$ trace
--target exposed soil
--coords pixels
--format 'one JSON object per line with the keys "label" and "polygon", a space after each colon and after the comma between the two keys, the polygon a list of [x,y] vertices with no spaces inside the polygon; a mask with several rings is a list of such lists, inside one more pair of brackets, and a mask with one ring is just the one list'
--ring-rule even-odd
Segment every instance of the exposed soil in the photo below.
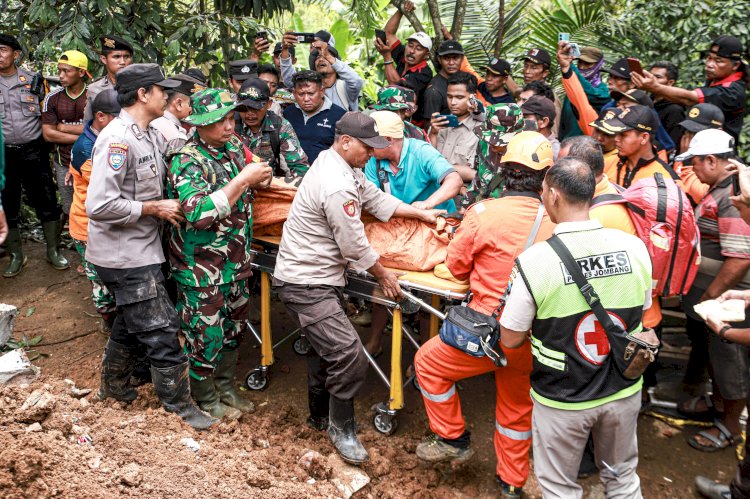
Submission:
{"label": "exposed soil", "polygon": [[[33,350],[44,355],[33,361],[43,374],[29,385],[0,387],[0,497],[101,497],[119,495],[162,497],[341,497],[332,480],[334,467],[327,457],[335,453],[324,432],[316,432],[303,424],[307,414],[305,358],[294,354],[289,341],[278,348],[267,390],[242,392],[257,405],[257,411],[236,422],[221,424],[207,432],[196,432],[162,409],[150,385],[139,388],[139,398],[129,406],[114,402],[96,403],[92,393],[81,399],[72,396],[64,379],[73,380],[78,388],[97,389],[101,356],[106,337],[98,332],[99,324],[89,296],[89,283],[74,270],[79,258],[71,251],[65,251],[74,268],[63,272],[52,269],[44,260],[43,245],[26,242],[29,264],[18,278],[0,280],[0,301],[18,306],[20,312],[15,329],[15,339],[43,337]],[[356,497],[413,498],[496,497],[499,493],[494,481],[495,460],[492,442],[494,410],[492,377],[483,376],[460,383],[465,415],[477,454],[462,467],[422,465],[414,454],[415,447],[429,431],[420,395],[410,385],[405,388],[406,408],[398,415],[399,429],[389,438],[373,429],[371,406],[387,400],[388,391],[372,370],[364,393],[357,401],[361,438],[371,454],[371,462],[362,468],[372,481]],[[736,461],[731,450],[706,455],[690,448],[684,439],[698,429],[675,430],[648,416],[639,420],[640,472],[644,497],[675,498],[696,497],[692,486],[694,474],[703,474],[726,483],[733,474]],[[242,348],[238,383],[261,357],[253,339],[246,338]],[[293,329],[280,303],[273,302],[272,318],[276,342]],[[595,476],[583,481],[587,497],[603,497],[603,489]],[[528,497],[541,497],[533,473],[525,488]],[[300,458],[311,449],[321,454],[309,465],[302,465]],[[190,437],[201,445],[196,453],[180,441]],[[664,360],[667,376],[680,366]],[[406,346],[404,365],[409,363],[414,350]],[[381,358],[387,367],[388,351]],[[38,405],[23,409],[36,399]]]}

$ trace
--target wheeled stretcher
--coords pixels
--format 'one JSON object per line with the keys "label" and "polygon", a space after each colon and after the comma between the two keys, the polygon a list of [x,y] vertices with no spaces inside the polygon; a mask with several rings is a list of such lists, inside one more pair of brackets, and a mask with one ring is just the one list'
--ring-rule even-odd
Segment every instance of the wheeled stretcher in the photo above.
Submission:
{"label": "wheeled stretcher", "polygon": [[[393,434],[397,426],[397,414],[404,406],[403,387],[412,380],[403,380],[401,361],[404,336],[418,350],[418,342],[403,325],[402,308],[405,302],[397,303],[386,298],[374,277],[349,272],[344,293],[353,298],[360,298],[370,302],[386,306],[392,314],[391,359],[390,374],[386,374],[371,355],[365,350],[369,363],[389,389],[389,399],[376,405],[372,423],[378,431],[387,435]],[[260,273],[260,333],[250,324],[250,330],[261,347],[261,364],[246,375],[246,386],[252,390],[262,390],[268,386],[270,366],[274,363],[274,349],[297,335],[293,346],[296,353],[305,355],[311,347],[297,329],[273,345],[271,325],[271,279],[275,266],[280,237],[262,236],[254,239],[253,260],[252,267]],[[430,336],[437,335],[443,314],[440,310],[442,301],[464,300],[468,289],[467,285],[436,277],[432,272],[407,272],[398,278],[405,293],[407,303],[430,312]],[[412,295],[410,291],[418,291],[430,296],[429,304]]]}

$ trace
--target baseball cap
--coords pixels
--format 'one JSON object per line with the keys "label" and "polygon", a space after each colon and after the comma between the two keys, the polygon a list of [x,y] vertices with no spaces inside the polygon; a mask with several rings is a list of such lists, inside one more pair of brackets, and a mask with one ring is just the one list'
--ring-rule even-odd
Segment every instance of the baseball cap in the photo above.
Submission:
{"label": "baseball cap", "polygon": [[370,105],[369,109],[378,111],[382,110],[395,111],[415,107],[416,95],[414,91],[410,89],[394,85],[379,89],[377,96],[377,104]]}
{"label": "baseball cap", "polygon": [[16,37],[11,35],[5,34],[0,34],[0,45],[7,46],[14,50],[22,50],[21,46]]}
{"label": "baseball cap", "polygon": [[245,106],[256,110],[264,107],[268,102],[270,98],[270,90],[266,82],[258,78],[251,78],[244,81],[241,86],[237,95],[238,101],[238,106]]}
{"label": "baseball cap", "polygon": [[704,56],[707,52],[711,52],[721,57],[742,61],[743,57],[743,48],[741,42],[736,37],[729,35],[722,35],[713,40],[709,51],[701,51]]}
{"label": "baseball cap", "polygon": [[652,108],[654,107],[653,101],[645,91],[638,89],[631,89],[624,93],[616,90],[610,92],[610,95],[616,102],[624,98],[629,101],[645,106]]}
{"label": "baseball cap", "polygon": [[110,88],[104,90],[97,94],[92,103],[92,113],[94,116],[98,112],[102,112],[108,114],[117,115],[121,111],[121,107],[117,100],[117,93],[114,89]]}
{"label": "baseball cap", "polygon": [[602,69],[602,72],[608,73],[612,76],[618,77],[624,79],[629,80],[631,79],[630,70],[627,60],[627,58],[623,58],[616,61],[610,68],[606,69]]}
{"label": "baseball cap", "polygon": [[337,134],[347,135],[357,139],[369,146],[378,149],[382,149],[387,148],[390,144],[385,138],[380,136],[378,131],[378,127],[374,119],[360,112],[350,112],[344,114],[340,120],[336,123],[335,130]]}
{"label": "baseball cap", "polygon": [[620,113],[620,109],[616,108],[609,108],[601,111],[596,119],[588,125],[608,135],[612,135],[616,134],[612,130],[605,127],[604,122],[612,119],[617,117]]}
{"label": "baseball cap", "polygon": [[237,104],[228,90],[213,88],[208,88],[195,94],[191,98],[192,110],[192,114],[182,120],[183,122],[197,126],[206,126],[217,122],[221,120],[236,108]]}
{"label": "baseball cap", "polygon": [[646,106],[638,105],[627,108],[621,111],[618,116],[604,121],[602,125],[612,133],[621,133],[630,130],[637,130],[641,132],[649,133],[653,135],[658,127],[658,123],[653,110]]}
{"label": "baseball cap", "polygon": [[181,83],[171,79],[167,79],[161,67],[154,63],[137,63],[128,66],[119,70],[116,74],[117,82],[115,88],[119,93],[155,85],[165,88],[177,88]]}
{"label": "baseball cap", "polygon": [[180,82],[179,86],[174,88],[174,91],[189,96],[193,94],[206,89],[207,88],[204,82],[187,74],[177,74],[170,77],[170,79]]}
{"label": "baseball cap", "polygon": [[464,55],[464,50],[460,43],[454,40],[446,40],[441,43],[438,49],[437,56],[454,55]]}
{"label": "baseball cap", "polygon": [[257,62],[245,59],[231,61],[229,64],[229,69],[230,77],[238,81],[243,81],[251,77],[258,77],[258,66]]}
{"label": "baseball cap", "polygon": [[541,48],[531,48],[521,60],[528,60],[535,64],[541,64],[547,67],[551,67],[551,57],[548,51]]}
{"label": "baseball cap", "polygon": [[523,114],[532,114],[553,119],[556,115],[554,103],[544,96],[538,95],[534,95],[527,100],[521,107],[521,109]]}
{"label": "baseball cap", "polygon": [[580,48],[580,52],[581,54],[578,60],[588,63],[593,64],[598,62],[602,59],[603,55],[603,51],[595,47],[585,46]]}
{"label": "baseball cap", "polygon": [[687,118],[679,123],[680,126],[689,131],[695,133],[711,128],[719,128],[723,127],[725,119],[723,113],[720,108],[712,104],[706,103],[702,103],[692,106],[687,113]]}
{"label": "baseball cap", "polygon": [[186,70],[185,70],[184,74],[188,76],[190,76],[200,81],[201,83],[205,85],[206,83],[206,76],[203,72],[203,71],[198,68],[193,67]]}
{"label": "baseball cap", "polygon": [[484,70],[500,76],[506,76],[510,75],[511,71],[511,67],[508,61],[502,59],[494,58],[490,60],[488,65],[483,68]]}
{"label": "baseball cap", "polygon": [[734,150],[735,141],[733,137],[723,130],[713,129],[706,129],[696,133],[691,140],[687,151],[675,157],[675,161],[685,161],[697,156],[704,156],[714,154],[719,154],[732,153]]}
{"label": "baseball cap", "polygon": [[524,128],[524,121],[521,109],[517,104],[507,104],[503,103],[486,106],[486,118],[484,122],[474,128],[473,132],[479,139],[491,145],[496,146],[506,145],[510,139]]}
{"label": "baseball cap", "polygon": [[67,64],[73,67],[84,70],[86,75],[91,79],[91,75],[88,71],[88,59],[85,54],[79,51],[75,50],[65,51],[59,58],[58,63]]}
{"label": "baseball cap", "polygon": [[[281,42],[277,42],[274,47],[273,51],[273,55],[278,56],[282,51],[282,44]],[[288,49],[290,55],[293,59],[295,56],[295,48],[291,45]]]}
{"label": "baseball cap", "polygon": [[116,50],[123,50],[128,51],[132,55],[134,51],[132,45],[128,42],[122,38],[115,35],[104,35],[100,37],[100,40],[102,52],[106,52]]}
{"label": "baseball cap", "polygon": [[320,30],[315,33],[314,38],[318,39],[326,43],[331,47],[335,47],[335,39],[331,33],[324,30]]}
{"label": "baseball cap", "polygon": [[431,50],[433,45],[432,39],[424,32],[416,32],[410,36],[407,40],[415,40],[426,49]]}
{"label": "baseball cap", "polygon": [[375,120],[378,128],[378,132],[381,137],[387,137],[399,139],[404,138],[404,126],[402,121],[396,113],[386,110],[381,110],[370,113],[370,117]]}

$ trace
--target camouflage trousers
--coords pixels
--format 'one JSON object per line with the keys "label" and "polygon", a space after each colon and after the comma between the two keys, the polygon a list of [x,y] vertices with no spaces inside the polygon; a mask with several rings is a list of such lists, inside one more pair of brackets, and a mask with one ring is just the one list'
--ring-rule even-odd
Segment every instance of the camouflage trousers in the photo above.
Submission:
{"label": "camouflage trousers", "polygon": [[94,267],[85,258],[87,242],[74,239],[76,249],[80,256],[82,265],[86,275],[91,284],[92,292],[92,300],[97,311],[102,315],[114,313],[116,308],[114,295],[108,290],[99,277]]}
{"label": "camouflage trousers", "polygon": [[212,375],[221,357],[222,349],[232,350],[237,348],[247,328],[250,293],[247,280],[242,280],[223,285],[198,288],[178,285],[179,295],[176,307],[181,323],[181,330],[186,340],[184,347],[190,363],[190,376],[200,380]]}

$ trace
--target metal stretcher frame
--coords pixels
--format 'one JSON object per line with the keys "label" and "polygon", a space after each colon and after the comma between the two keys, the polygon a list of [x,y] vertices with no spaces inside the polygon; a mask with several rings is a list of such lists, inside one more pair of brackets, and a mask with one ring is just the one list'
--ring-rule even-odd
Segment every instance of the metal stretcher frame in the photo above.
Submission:
{"label": "metal stretcher frame", "polygon": [[[359,275],[353,272],[348,272],[344,292],[350,296],[386,306],[392,312],[391,369],[388,377],[383,371],[372,356],[364,350],[370,364],[389,389],[389,397],[388,402],[376,404],[373,424],[378,431],[387,435],[393,434],[397,426],[397,414],[404,406],[403,388],[408,381],[404,383],[401,365],[403,340],[404,334],[416,348],[420,348],[418,342],[404,329],[401,305],[386,298],[377,282],[370,276]],[[261,346],[261,361],[259,366],[248,373],[245,384],[252,390],[261,390],[267,388],[269,367],[275,362],[273,350],[278,346],[296,334],[300,330],[295,330],[274,345],[272,341],[271,326],[271,277],[275,268],[276,258],[280,237],[255,237],[253,243],[261,249],[251,251],[254,255],[252,266],[260,272],[260,335],[250,323],[251,332]],[[465,297],[468,286],[437,278],[430,273],[407,272],[398,279],[402,287],[408,290],[417,290],[430,294],[430,305],[407,293],[409,297],[430,313],[430,337],[438,335],[440,320],[445,317],[440,311],[441,299],[452,300],[460,300]],[[443,289],[434,285],[443,283],[447,284]],[[295,351],[302,353],[297,347],[295,342]]]}

